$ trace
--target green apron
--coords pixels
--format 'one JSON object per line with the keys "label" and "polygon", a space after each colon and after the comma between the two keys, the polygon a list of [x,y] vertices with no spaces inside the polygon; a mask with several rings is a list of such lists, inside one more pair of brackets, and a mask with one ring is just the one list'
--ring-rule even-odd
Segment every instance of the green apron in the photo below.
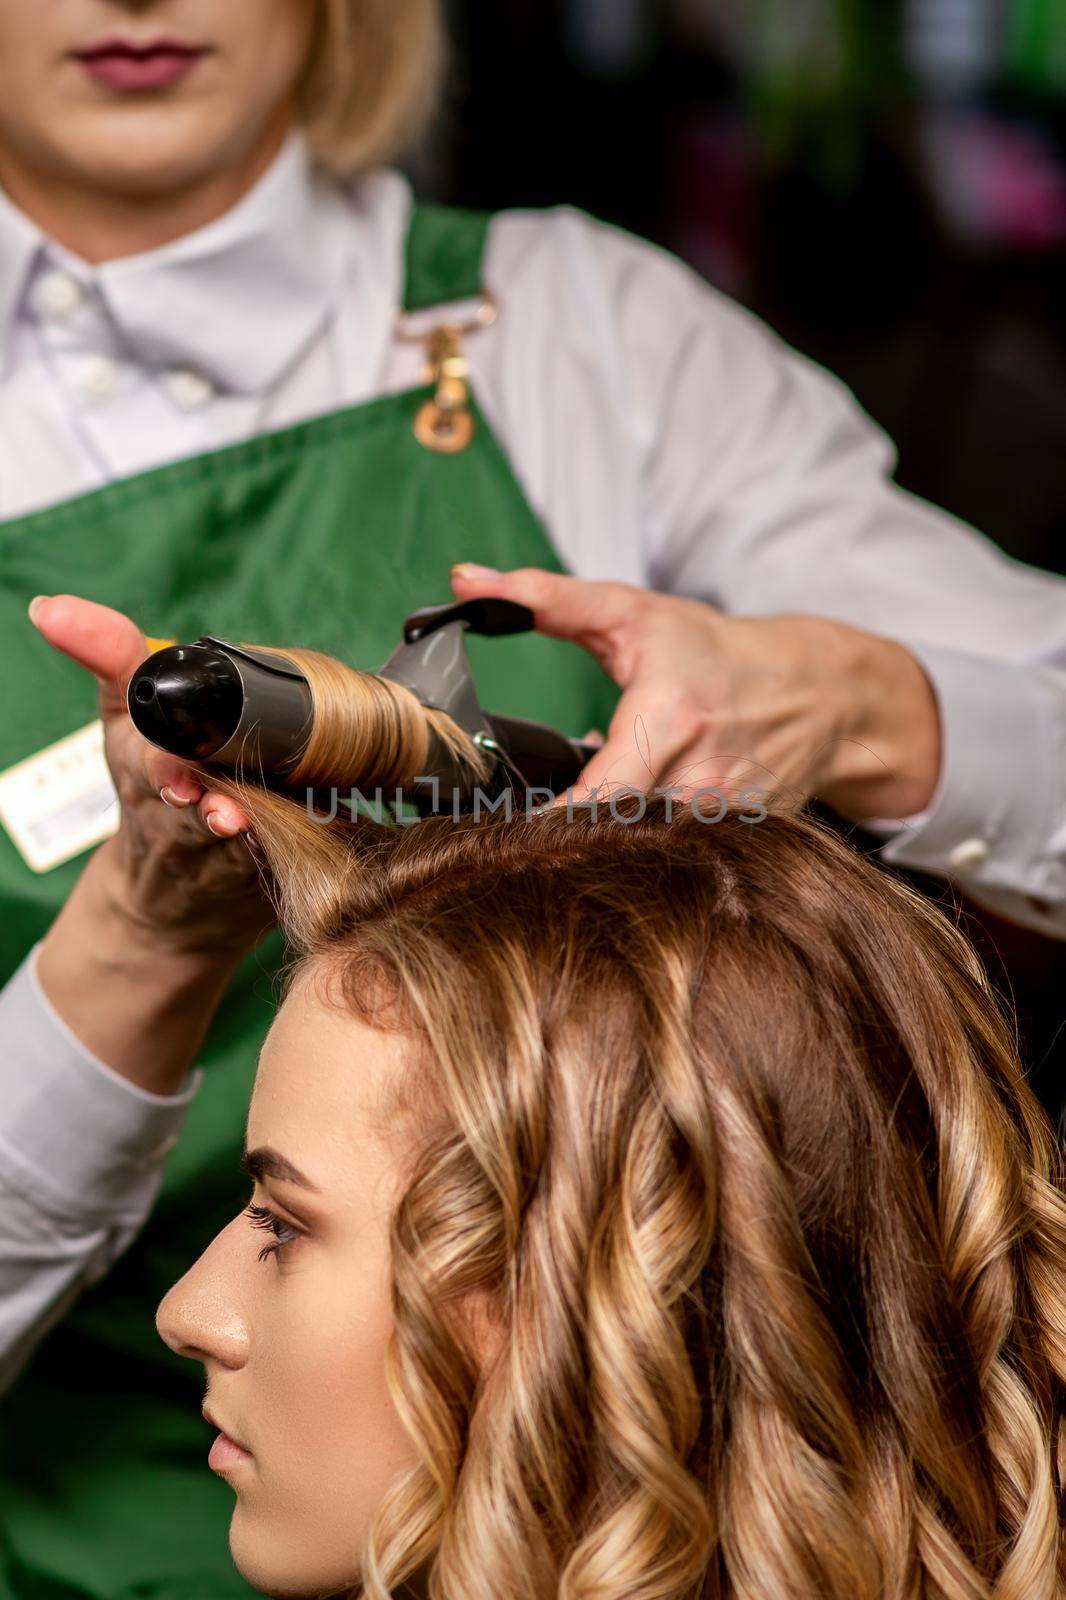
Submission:
{"label": "green apron", "polygon": [[[95,718],[97,697],[91,677],[48,647],[27,621],[26,604],[37,593],[72,592],[128,612],[149,634],[190,639],[202,634],[319,648],[366,669],[376,669],[399,639],[402,618],[417,606],[450,600],[449,567],[456,560],[561,570],[561,563],[476,404],[474,441],[458,455],[434,453],[415,440],[412,420],[432,391],[427,387],[383,398],[138,476],[0,526],[0,671],[10,686],[0,728],[0,771]],[[154,1332],[154,1310],[164,1293],[247,1200],[248,1184],[238,1171],[245,1114],[261,1040],[269,1024],[281,940],[274,933],[242,967],[225,997],[200,1059],[206,1072],[153,1214],[138,1241],[50,1336],[0,1408],[0,1600],[71,1600],[75,1597],[218,1600],[252,1593],[232,1568],[226,1540],[233,1492],[205,1466],[209,1437],[200,1416],[202,1369],[169,1353]],[[589,657],[572,645],[533,636],[470,642],[482,702],[493,711],[541,719],[577,735],[609,718],[617,693]],[[417,310],[477,294],[488,218],[434,207],[415,209],[408,241],[406,309]],[[47,928],[76,880],[86,857],[36,876],[0,829],[0,982],[5,980]]]}

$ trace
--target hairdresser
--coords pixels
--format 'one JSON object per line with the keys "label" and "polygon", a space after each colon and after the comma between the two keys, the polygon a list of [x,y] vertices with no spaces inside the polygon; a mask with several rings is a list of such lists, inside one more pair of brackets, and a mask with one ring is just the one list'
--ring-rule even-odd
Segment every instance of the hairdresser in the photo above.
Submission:
{"label": "hairdresser", "polygon": [[[254,948],[268,917],[232,811],[134,744],[120,712],[122,683],[152,636],[220,636],[311,646],[373,669],[390,653],[407,610],[444,597],[454,562],[456,594],[507,592],[534,605],[540,634],[488,643],[474,655],[482,696],[493,709],[608,735],[590,776],[599,783],[722,777],[722,758],[877,823],[891,859],[963,878],[975,896],[1046,931],[1066,930],[1066,871],[1062,862],[1064,585],[1011,563],[979,536],[890,485],[891,450],[841,389],[668,256],[570,210],[483,217],[416,205],[391,162],[433,102],[442,48],[433,0],[56,0],[50,7],[0,0],[0,662],[8,685],[0,725],[0,1195],[15,1248],[4,1262],[0,1314],[18,1325],[30,1294],[56,1325],[34,1356],[0,1333],[9,1393],[0,1412],[0,1596],[185,1597],[241,1593],[224,1554],[228,1498],[203,1472],[183,1367],[157,1348],[150,1309],[238,1201],[241,1121],[259,1043],[271,1019],[276,936]],[[123,802],[120,829],[106,801],[109,769]],[[151,1221],[138,1233],[185,1118]]]}

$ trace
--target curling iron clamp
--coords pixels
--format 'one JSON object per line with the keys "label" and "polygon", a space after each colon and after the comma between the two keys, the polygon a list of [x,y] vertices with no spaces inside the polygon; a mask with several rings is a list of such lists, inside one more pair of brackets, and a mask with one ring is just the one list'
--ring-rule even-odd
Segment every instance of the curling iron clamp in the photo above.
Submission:
{"label": "curling iron clamp", "polygon": [[[136,728],[149,742],[187,761],[234,772],[267,786],[285,788],[285,769],[292,770],[312,731],[314,710],[310,683],[292,662],[269,651],[252,650],[206,634],[194,643],[168,646],[150,655],[132,675],[127,692],[128,709]],[[405,618],[402,642],[389,656],[378,674],[407,688],[424,705],[448,714],[493,764],[489,779],[478,787],[491,799],[516,786],[562,792],[574,782],[595,749],[542,724],[482,710],[465,644],[466,633],[500,637],[532,630],[534,618],[529,608],[505,600],[488,598],[423,608]],[[460,792],[460,804],[474,799],[470,778],[459,774],[447,752],[438,746],[428,759],[424,782],[413,786],[412,799],[432,807],[438,794]]]}

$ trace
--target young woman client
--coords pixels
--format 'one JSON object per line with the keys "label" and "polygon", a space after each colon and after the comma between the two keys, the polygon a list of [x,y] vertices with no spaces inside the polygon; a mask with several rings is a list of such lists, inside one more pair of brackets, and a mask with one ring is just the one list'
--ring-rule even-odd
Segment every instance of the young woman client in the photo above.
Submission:
{"label": "young woman client", "polygon": [[161,1304],[158,1328],[175,1351],[204,1363],[210,1464],[235,1494],[230,1547],[244,1575],[270,1595],[434,1593],[441,1600],[478,1596],[776,1600],[1060,1600],[1066,1595],[1061,1469],[1066,1381],[1066,1204],[1053,1132],[1028,1091],[973,954],[941,915],[813,825],[778,815],[760,824],[633,818],[551,816],[455,827],[444,818],[324,854],[314,823],[260,826],[301,958],[263,1050],[245,1133],[250,1198]]}

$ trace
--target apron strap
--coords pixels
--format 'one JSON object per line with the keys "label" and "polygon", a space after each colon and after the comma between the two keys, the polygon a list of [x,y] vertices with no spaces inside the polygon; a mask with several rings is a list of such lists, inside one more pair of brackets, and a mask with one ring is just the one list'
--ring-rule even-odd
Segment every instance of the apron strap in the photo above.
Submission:
{"label": "apron strap", "polygon": [[438,304],[482,296],[482,266],[491,214],[428,203],[414,205],[407,237],[404,312],[416,312]]}

